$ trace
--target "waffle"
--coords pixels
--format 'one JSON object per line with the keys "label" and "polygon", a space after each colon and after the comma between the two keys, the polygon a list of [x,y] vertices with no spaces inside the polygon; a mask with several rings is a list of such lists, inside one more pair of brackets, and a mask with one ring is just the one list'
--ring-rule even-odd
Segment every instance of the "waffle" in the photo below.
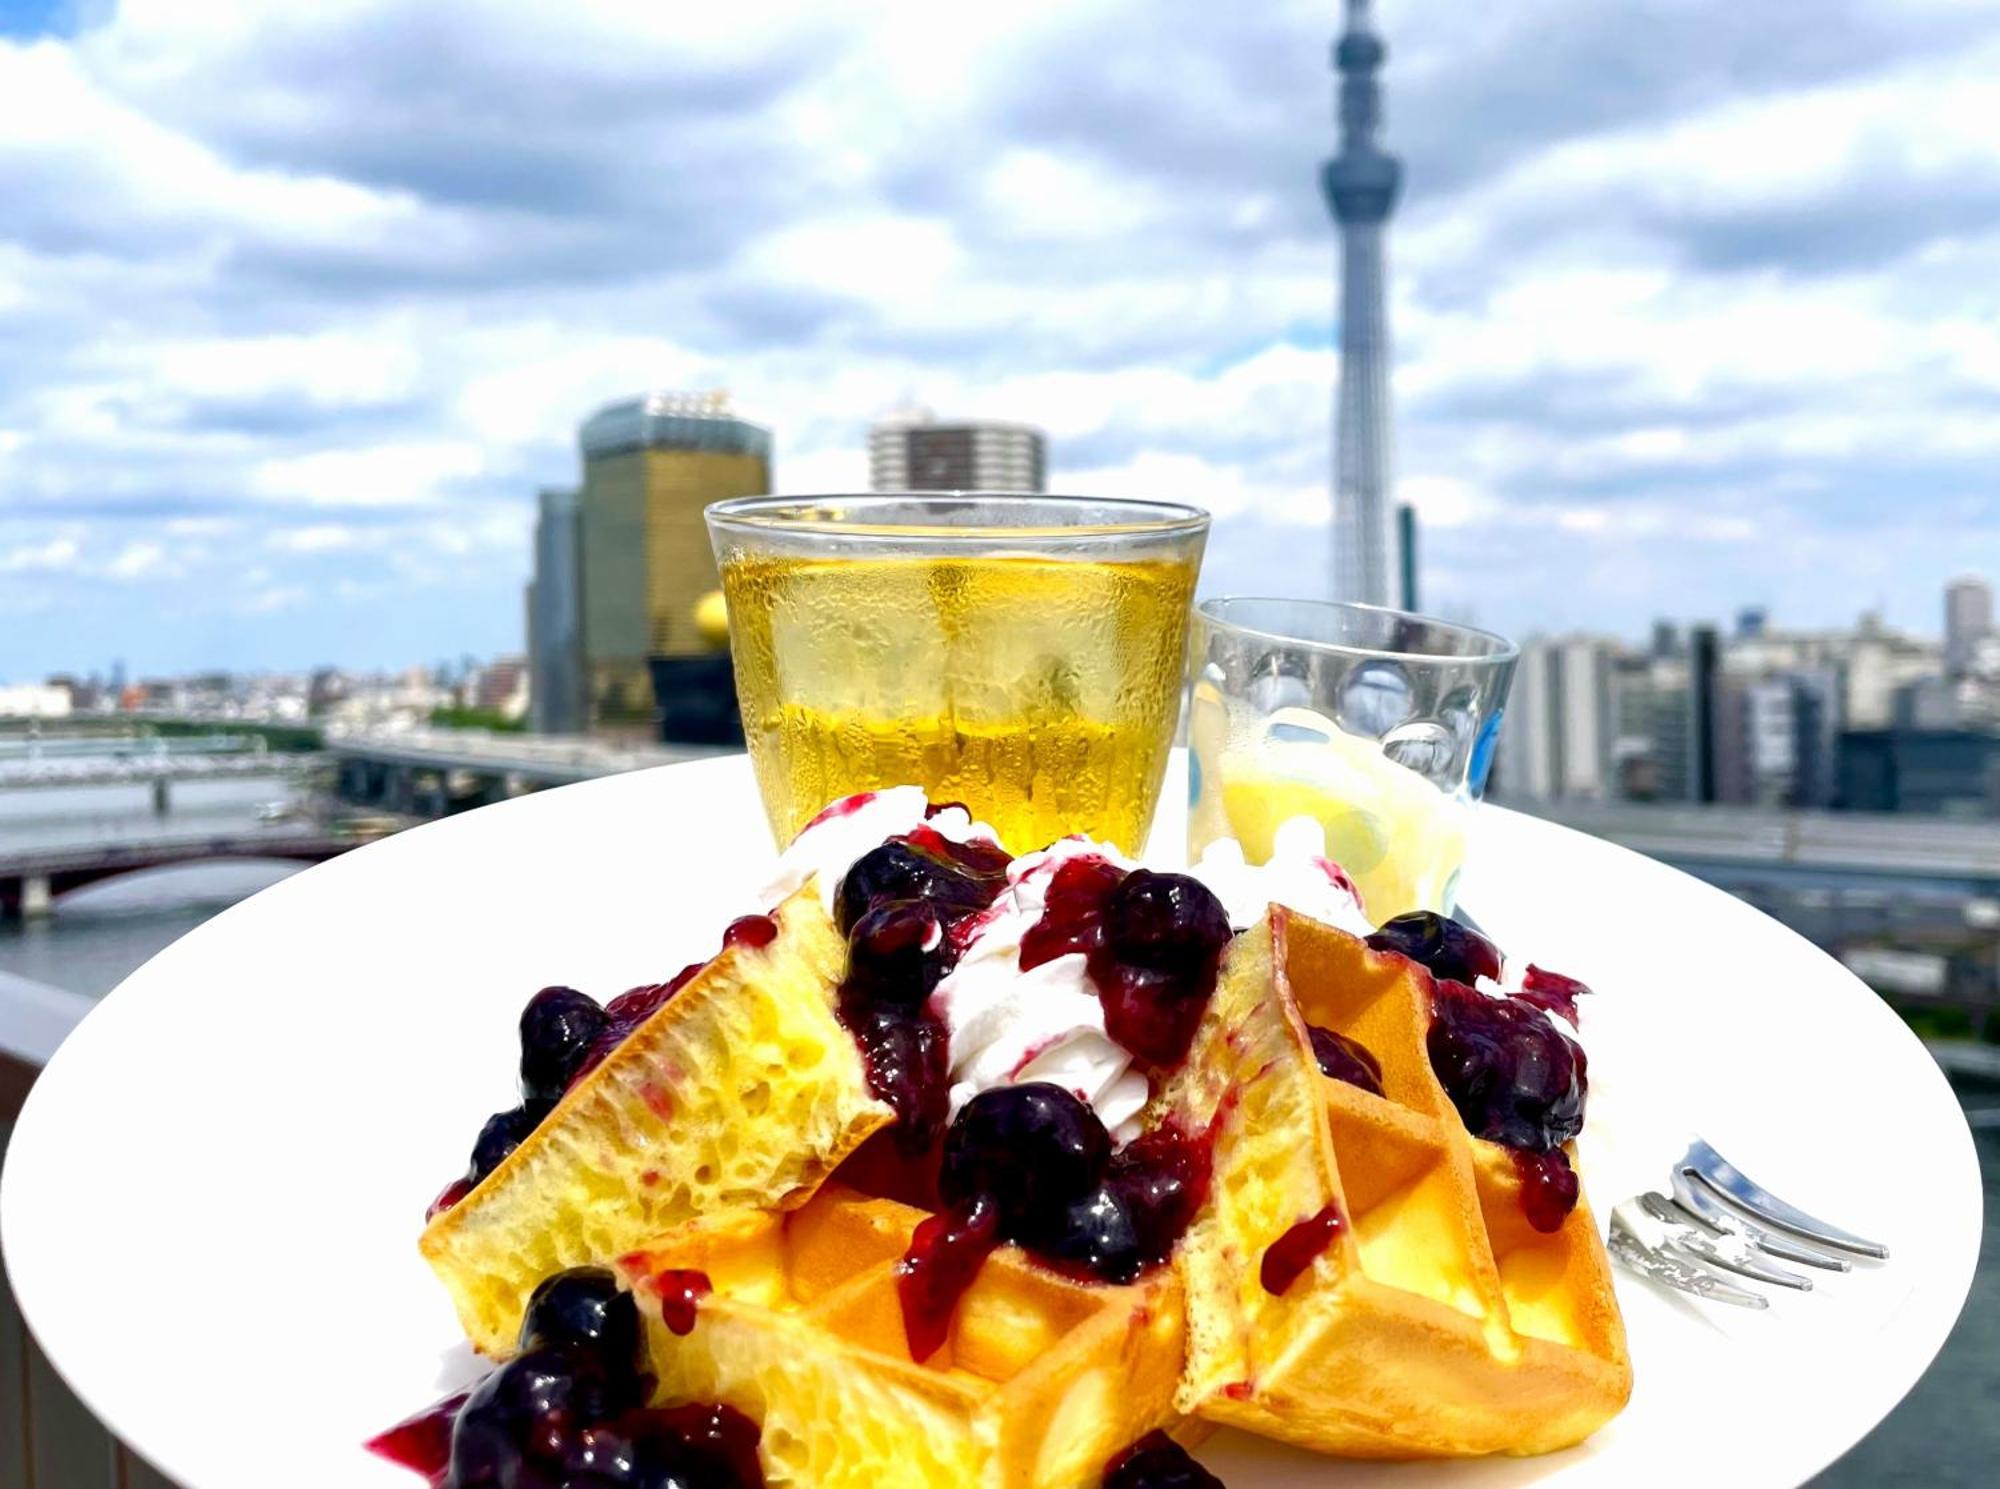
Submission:
{"label": "waffle", "polygon": [[[1184,1312],[1174,1269],[1160,1268],[1129,1287],[1074,1282],[1033,1263],[1011,1246],[994,1251],[961,1301],[946,1345],[921,1366],[908,1353],[894,1270],[926,1212],[889,1200],[867,1199],[835,1184],[794,1213],[740,1213],[699,1219],[617,1263],[638,1298],[663,1401],[721,1401],[761,1422],[763,1466],[769,1483],[803,1489],[1086,1489],[1097,1489],[1106,1461],[1145,1432],[1175,1422],[1174,1395],[1183,1360]],[[663,1319],[681,1285],[671,1273],[689,1269],[704,1273],[714,1292],[700,1299],[688,1334],[676,1334]]]}
{"label": "waffle", "polygon": [[[1470,1137],[1432,1072],[1426,1050],[1432,988],[1429,973],[1404,958],[1277,907],[1235,943],[1187,1064],[1165,1085],[1149,1116],[1214,1134],[1212,1197],[1176,1254],[1189,1306],[1188,1365],[1178,1398],[1182,1410],[1328,1454],[1388,1458],[1546,1452],[1576,1443],[1616,1414],[1630,1393],[1630,1368],[1604,1250],[1588,1208],[1581,1202],[1554,1234],[1535,1232],[1522,1213],[1511,1152]],[[1332,1244],[1279,1296],[1265,1290],[1261,1264],[1271,1244],[1330,1204],[1340,1219]],[[1385,1098],[1320,1075],[1305,1028],[1308,1021],[1362,1042],[1381,1062]]]}
{"label": "waffle", "polygon": [[891,1109],[870,1094],[855,1042],[835,1019],[835,992],[847,959],[844,941],[810,885],[774,911],[780,933],[766,948],[728,947],[572,1088],[536,1130],[459,1204],[435,1217],[421,1236],[421,1251],[450,1291],[465,1331],[481,1352],[510,1353],[528,1295],[542,1278],[561,1269],[620,1255],[692,1216],[735,1208],[802,1204],[851,1150],[892,1119]]}

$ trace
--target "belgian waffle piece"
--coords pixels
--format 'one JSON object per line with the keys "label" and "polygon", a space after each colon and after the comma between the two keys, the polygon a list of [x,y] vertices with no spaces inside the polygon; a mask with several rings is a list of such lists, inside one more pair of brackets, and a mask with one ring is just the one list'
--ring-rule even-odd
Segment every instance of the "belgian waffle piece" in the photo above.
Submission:
{"label": "belgian waffle piece", "polygon": [[[1184,1411],[1332,1455],[1392,1458],[1552,1451],[1580,1441],[1618,1412],[1630,1393],[1630,1368],[1604,1250],[1588,1208],[1580,1202],[1551,1234],[1529,1225],[1512,1150],[1471,1138],[1433,1072],[1426,1052],[1433,988],[1429,972],[1402,957],[1275,906],[1233,946],[1190,1057],[1157,1097],[1153,1116],[1212,1133],[1214,1188],[1176,1256],[1189,1303],[1188,1363],[1178,1402]],[[1320,1073],[1308,1024],[1360,1043],[1379,1063],[1383,1096]]]}
{"label": "belgian waffle piece", "polygon": [[809,885],[773,912],[778,932],[766,945],[728,945],[572,1086],[530,1136],[458,1203],[434,1217],[421,1237],[421,1251],[449,1289],[467,1335],[484,1354],[509,1354],[529,1294],[544,1277],[566,1268],[622,1254],[697,1214],[803,1203],[852,1149],[893,1118],[890,1108],[871,1096],[855,1041],[835,1019],[836,990],[846,962],[846,944]]}
{"label": "belgian waffle piece", "polygon": [[796,1211],[706,1216],[623,1258],[617,1268],[638,1299],[662,1401],[720,1401],[761,1423],[764,1472],[771,1483],[809,1489],[1087,1489],[1099,1485],[1108,1459],[1146,1433],[1175,1421],[1174,1395],[1183,1360],[1184,1312],[1175,1271],[1162,1267],[1126,1287],[1073,1281],[1004,1246],[990,1255],[959,1304],[944,1347],[920,1365],[910,1357],[894,1270],[928,1212],[833,1185]]}

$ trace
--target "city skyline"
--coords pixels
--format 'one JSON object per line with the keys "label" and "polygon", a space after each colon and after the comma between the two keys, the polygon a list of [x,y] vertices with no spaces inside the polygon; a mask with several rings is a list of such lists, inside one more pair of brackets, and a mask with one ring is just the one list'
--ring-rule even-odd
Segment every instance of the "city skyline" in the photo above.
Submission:
{"label": "city skyline", "polygon": [[[1323,4],[1157,27],[1134,4],[1094,1],[983,18],[967,33],[913,5],[870,25],[834,7],[768,7],[768,26],[672,24],[635,8],[584,7],[553,31],[528,6],[489,5],[479,27],[436,9],[237,7],[224,21],[139,2],[76,32],[74,6],[0,10],[0,177],[12,206],[0,253],[0,677],[30,677],[124,654],[135,671],[396,664],[431,655],[517,650],[536,490],[574,480],[570,431],[592,407],[654,387],[729,387],[746,416],[775,430],[781,490],[864,489],[867,421],[907,400],[1049,430],[1052,488],[1194,498],[1217,512],[1208,591],[1323,587],[1334,236],[1312,178],[1326,145],[1327,51],[1339,14]],[[1420,509],[1426,605],[1503,629],[1639,631],[1654,614],[1727,616],[1746,603],[1813,626],[1879,606],[1891,623],[1933,629],[1938,588],[1961,569],[2000,574],[1991,400],[2000,384],[2000,156],[1978,101],[2000,54],[2000,15],[1966,4],[1599,7],[1546,0],[1472,17],[1437,0],[1376,7],[1395,50],[1395,142],[1412,179],[1394,254],[1399,497]],[[437,27],[455,39],[429,87],[404,88],[400,58],[439,55]]]}

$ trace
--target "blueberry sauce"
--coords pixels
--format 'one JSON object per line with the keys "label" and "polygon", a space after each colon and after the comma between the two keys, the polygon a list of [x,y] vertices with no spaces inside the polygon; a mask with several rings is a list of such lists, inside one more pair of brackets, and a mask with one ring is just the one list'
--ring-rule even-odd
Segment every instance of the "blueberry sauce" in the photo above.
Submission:
{"label": "blueberry sauce", "polygon": [[366,1444],[371,1451],[424,1475],[436,1489],[721,1489],[762,1489],[758,1425],[729,1407],[702,1403],[663,1408],[646,1407],[656,1383],[647,1371],[636,1304],[604,1268],[582,1268],[548,1277],[536,1290],[523,1317],[520,1354],[488,1375],[473,1390],[392,1428]]}
{"label": "blueberry sauce", "polygon": [[977,1275],[987,1256],[1000,1244],[998,1206],[987,1196],[979,1195],[926,1218],[915,1230],[909,1250],[896,1267],[896,1283],[910,1356],[919,1363],[936,1353],[947,1338],[958,1301]]}
{"label": "blueberry sauce", "polygon": [[1214,987],[1221,958],[1232,934],[1225,909],[1208,888],[1189,876],[1139,869],[1127,872],[1107,860],[1083,857],[1061,863],[1051,879],[1042,918],[1024,935],[1019,962],[1024,972],[1064,954],[1084,953],[1090,979],[1102,1004],[1107,1035],[1139,1058],[1160,1065],[1178,1064],[1185,1056]]}
{"label": "blueberry sauce", "polygon": [[948,1027],[928,1005],[931,991],[955,963],[961,947],[949,932],[989,907],[1004,888],[1009,855],[990,842],[955,843],[925,825],[889,841],[857,859],[840,882],[835,919],[849,940],[849,968],[840,990],[839,1017],[857,1042],[872,1093],[896,1111],[895,1144],[906,1157],[914,1158],[935,1147],[949,1111]]}
{"label": "blueberry sauce", "polygon": [[1514,1150],[1513,1160],[1521,1182],[1521,1205],[1532,1227],[1542,1233],[1553,1233],[1560,1229],[1578,1201],[1580,1189],[1579,1181],[1564,1149],[1555,1148],[1543,1153]]}
{"label": "blueberry sauce", "polygon": [[677,1336],[685,1336],[691,1333],[696,1323],[699,1300],[714,1291],[707,1273],[692,1269],[669,1269],[656,1275],[654,1281],[660,1294],[662,1319],[668,1329]]}
{"label": "blueberry sauce", "polygon": [[754,950],[766,947],[776,939],[779,929],[775,919],[766,915],[750,915],[737,918],[725,930],[722,942],[724,948],[739,946]]}
{"label": "blueberry sauce", "polygon": [[1267,1248],[1260,1263],[1260,1281],[1266,1292],[1276,1296],[1282,1296],[1312,1263],[1332,1246],[1344,1227],[1345,1221],[1336,1204],[1330,1202],[1312,1216],[1297,1222]]}
{"label": "blueberry sauce", "polygon": [[1102,1483],[1104,1489],[1223,1489],[1222,1482],[1199,1464],[1182,1448],[1163,1432],[1156,1430],[1147,1434],[1106,1463]]}
{"label": "blueberry sauce", "polygon": [[880,793],[872,790],[837,799],[823,808],[810,819],[800,831],[801,835],[806,831],[830,821],[839,820],[857,813],[877,799]]}
{"label": "blueberry sauce", "polygon": [[471,1393],[461,1392],[397,1424],[364,1443],[367,1450],[388,1461],[409,1469],[426,1478],[435,1489],[441,1489],[449,1473],[452,1432],[457,1416]]}
{"label": "blueberry sauce", "polygon": [[1587,1086],[1586,1058],[1580,1045],[1549,1020],[1552,1013],[1575,1025],[1578,998],[1590,989],[1573,979],[1530,965],[1518,992],[1489,997],[1472,986],[1481,977],[1499,981],[1503,960],[1494,942],[1456,921],[1424,911],[1394,917],[1367,939],[1371,948],[1398,952],[1428,969],[1433,977],[1432,1019],[1426,1040],[1434,1072],[1471,1135],[1513,1149],[1522,1178],[1521,1202],[1533,1226],[1545,1232],[1558,1229],[1577,1202],[1579,1186],[1562,1146],[1581,1131]]}
{"label": "blueberry sauce", "polygon": [[1307,1025],[1316,1062],[1322,1074],[1380,1096],[1384,1094],[1380,1064],[1373,1054],[1359,1042],[1336,1032],[1316,1025]]}
{"label": "blueberry sauce", "polygon": [[1561,1016],[1573,1026],[1579,1024],[1577,998],[1590,992],[1586,985],[1574,979],[1530,964],[1524,973],[1521,990],[1512,995],[1517,999]]}
{"label": "blueberry sauce", "polygon": [[1543,1232],[1556,1230],[1576,1203],[1579,1186],[1561,1147],[1581,1131],[1587,1087],[1587,1066],[1583,1048],[1555,1027],[1538,1004],[1518,997],[1489,997],[1456,981],[1437,981],[1427,1047],[1433,1069],[1472,1135],[1513,1148],[1523,1175],[1522,1204],[1532,1224]]}
{"label": "blueberry sauce", "polygon": [[474,1186],[470,1178],[462,1177],[454,1180],[443,1189],[427,1209],[425,1218],[427,1223],[459,1203],[469,1194]]}
{"label": "blueberry sauce", "polygon": [[1481,976],[1498,980],[1502,971],[1502,958],[1493,941],[1455,920],[1426,910],[1394,916],[1366,939],[1368,946],[1379,951],[1395,951],[1426,967],[1437,978],[1472,984]]}
{"label": "blueberry sauce", "polygon": [[995,1245],[1012,1241],[1055,1270],[1086,1280],[1124,1284],[1167,1259],[1208,1194],[1212,1143],[1167,1125],[1144,1134],[1117,1152],[1093,1109],[1078,1096],[1046,1082],[995,1087],[968,1101],[945,1138],[937,1181],[943,1212],[921,1225],[899,1269],[899,1288],[912,1358],[925,1359],[946,1336],[959,1298]]}

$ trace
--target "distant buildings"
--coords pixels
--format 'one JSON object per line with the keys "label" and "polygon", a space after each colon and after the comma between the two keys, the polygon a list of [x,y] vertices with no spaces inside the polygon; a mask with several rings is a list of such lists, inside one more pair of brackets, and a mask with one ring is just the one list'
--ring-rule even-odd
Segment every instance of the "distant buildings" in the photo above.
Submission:
{"label": "distant buildings", "polygon": [[2000,817],[2000,735],[1976,730],[1896,728],[1845,732],[1839,739],[1839,805],[1855,811],[1934,814],[1982,818]]}
{"label": "distant buildings", "polygon": [[1616,717],[1613,683],[1614,642],[1585,635],[1555,638],[1533,637],[1523,643],[1507,708],[1505,727],[1496,766],[1498,792],[1505,798],[1602,799],[1613,794]]}
{"label": "distant buildings", "polygon": [[540,494],[535,535],[535,567],[527,598],[531,722],[538,733],[643,732],[677,740],[724,743],[740,740],[728,663],[697,619],[697,608],[720,584],[702,512],[713,501],[771,491],[771,431],[736,416],[723,394],[654,394],[608,405],[583,422],[578,434],[583,480],[578,490],[550,489]]}
{"label": "distant buildings", "polygon": [[890,415],[873,425],[868,435],[871,490],[876,491],[984,491],[1039,493],[1046,490],[1046,436],[1030,425],[987,420],[940,421],[927,410],[910,410]]}
{"label": "distant buildings", "polygon": [[530,727],[538,734],[577,735],[587,731],[589,712],[581,633],[581,583],[578,492],[557,487],[540,492],[534,541],[534,574],[527,593],[527,638],[529,655]]}
{"label": "distant buildings", "polygon": [[1993,593],[1990,585],[1977,577],[1962,577],[1949,582],[1944,592],[1945,628],[1944,653],[1945,674],[1949,678],[1962,677],[1972,671],[1980,642],[1993,634]]}
{"label": "distant buildings", "polygon": [[655,395],[608,405],[585,421],[578,434],[583,467],[577,530],[580,643],[591,727],[651,726],[661,707],[654,688],[662,670],[669,676],[686,669],[654,666],[656,659],[712,658],[695,619],[696,603],[720,584],[702,512],[713,501],[770,491],[772,440],[769,430],[735,416],[723,395]]}
{"label": "distant buildings", "polygon": [[0,717],[40,719],[65,718],[72,712],[72,693],[69,688],[52,684],[35,684],[0,685]]}
{"label": "distant buildings", "polygon": [[1773,626],[1761,607],[1741,611],[1733,630],[1657,622],[1645,651],[1593,637],[1530,638],[1524,643],[1496,764],[1495,791],[1502,797],[1746,804],[1865,810],[1948,810],[1963,813],[1990,798],[2000,816],[2000,773],[1987,785],[1983,738],[2000,739],[2000,645],[1987,630],[1977,597],[1950,599],[1968,634],[1963,675],[1948,675],[1943,646],[1896,631],[1868,613],[1850,630],[1791,631]]}

